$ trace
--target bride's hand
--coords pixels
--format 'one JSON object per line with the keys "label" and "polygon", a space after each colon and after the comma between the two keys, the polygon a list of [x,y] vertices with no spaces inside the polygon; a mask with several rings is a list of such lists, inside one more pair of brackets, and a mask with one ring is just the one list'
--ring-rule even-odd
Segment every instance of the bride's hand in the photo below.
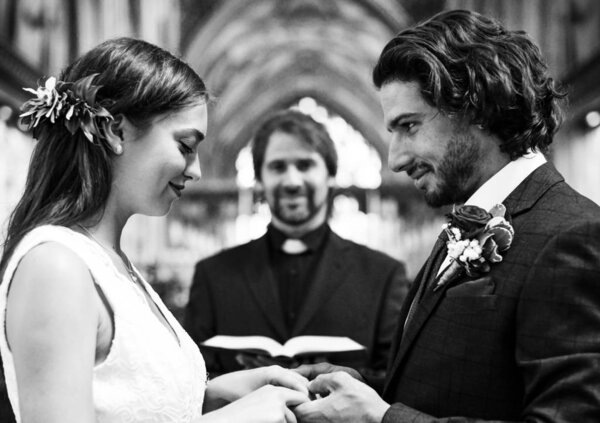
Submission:
{"label": "bride's hand", "polygon": [[238,422],[242,421],[248,423],[297,423],[294,413],[289,409],[310,400],[307,395],[298,391],[283,387],[270,385],[266,385],[228,405],[216,411],[204,415],[202,421],[205,422]]}
{"label": "bride's hand", "polygon": [[306,396],[308,395],[308,380],[303,376],[298,373],[283,368],[279,366],[268,366],[259,368],[234,372],[222,375],[209,381],[207,385],[205,400],[205,410],[213,410],[222,406],[227,403],[232,402],[266,385],[273,385],[287,388],[298,392]]}

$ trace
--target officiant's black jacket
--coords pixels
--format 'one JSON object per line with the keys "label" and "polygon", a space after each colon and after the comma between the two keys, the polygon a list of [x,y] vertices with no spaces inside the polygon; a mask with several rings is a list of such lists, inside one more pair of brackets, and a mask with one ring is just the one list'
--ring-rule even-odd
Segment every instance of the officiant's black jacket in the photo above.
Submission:
{"label": "officiant's black jacket", "polygon": [[[371,370],[384,369],[388,356],[400,308],[408,289],[408,285],[403,264],[384,254],[342,238],[331,231],[322,250],[322,256],[312,274],[310,285],[292,328],[286,326],[276,278],[269,265],[267,236],[227,250],[197,263],[184,324],[191,337],[198,343],[218,334],[239,336],[258,335],[270,337],[281,343],[293,337],[304,335],[346,336],[365,346],[368,356],[358,366]],[[216,355],[203,351],[208,371],[212,373],[229,372],[241,368],[230,355]]]}

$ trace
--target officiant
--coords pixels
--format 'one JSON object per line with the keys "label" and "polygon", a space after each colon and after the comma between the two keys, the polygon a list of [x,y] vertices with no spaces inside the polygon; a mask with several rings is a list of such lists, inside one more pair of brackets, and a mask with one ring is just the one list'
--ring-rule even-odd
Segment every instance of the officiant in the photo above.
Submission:
{"label": "officiant", "polygon": [[[408,288],[404,264],[382,253],[342,238],[332,231],[327,222],[337,167],[337,155],[334,144],[323,124],[298,111],[284,110],[268,116],[261,124],[254,137],[252,147],[253,163],[257,182],[271,211],[272,219],[264,236],[245,244],[221,252],[197,263],[185,316],[185,327],[197,344],[215,335],[247,336],[252,335],[267,336],[281,343],[293,337],[305,335],[347,336],[366,347],[366,355],[357,365],[369,373],[384,371],[398,313]],[[205,358],[209,372],[222,373],[248,367],[271,364],[272,360],[262,357],[206,352]]]}

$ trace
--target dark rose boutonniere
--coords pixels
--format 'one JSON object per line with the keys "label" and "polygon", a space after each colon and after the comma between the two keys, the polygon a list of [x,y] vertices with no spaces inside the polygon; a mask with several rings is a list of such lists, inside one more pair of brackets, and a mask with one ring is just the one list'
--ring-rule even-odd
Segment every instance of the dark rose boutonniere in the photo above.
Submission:
{"label": "dark rose boutonniere", "polygon": [[490,271],[491,264],[501,262],[503,258],[500,253],[510,248],[514,235],[514,230],[512,226],[505,218],[506,209],[504,205],[498,204],[488,212],[477,206],[466,205],[457,208],[447,215],[448,221],[442,226],[448,236],[447,251],[451,261],[450,265],[442,272],[434,288],[436,290],[443,286],[459,271],[464,271],[470,277],[476,277]]}

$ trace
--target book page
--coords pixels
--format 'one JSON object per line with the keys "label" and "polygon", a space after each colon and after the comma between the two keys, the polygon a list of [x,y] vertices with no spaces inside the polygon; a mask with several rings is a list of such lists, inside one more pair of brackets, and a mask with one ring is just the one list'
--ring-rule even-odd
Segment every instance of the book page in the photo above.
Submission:
{"label": "book page", "polygon": [[291,357],[305,353],[326,353],[350,351],[358,351],[363,350],[366,348],[348,337],[326,336],[298,336],[287,341],[283,347],[284,354]]}
{"label": "book page", "polygon": [[206,346],[234,350],[243,350],[250,351],[254,350],[267,352],[269,355],[276,356],[282,354],[282,345],[269,337],[261,336],[237,336],[217,335],[201,343]]}

